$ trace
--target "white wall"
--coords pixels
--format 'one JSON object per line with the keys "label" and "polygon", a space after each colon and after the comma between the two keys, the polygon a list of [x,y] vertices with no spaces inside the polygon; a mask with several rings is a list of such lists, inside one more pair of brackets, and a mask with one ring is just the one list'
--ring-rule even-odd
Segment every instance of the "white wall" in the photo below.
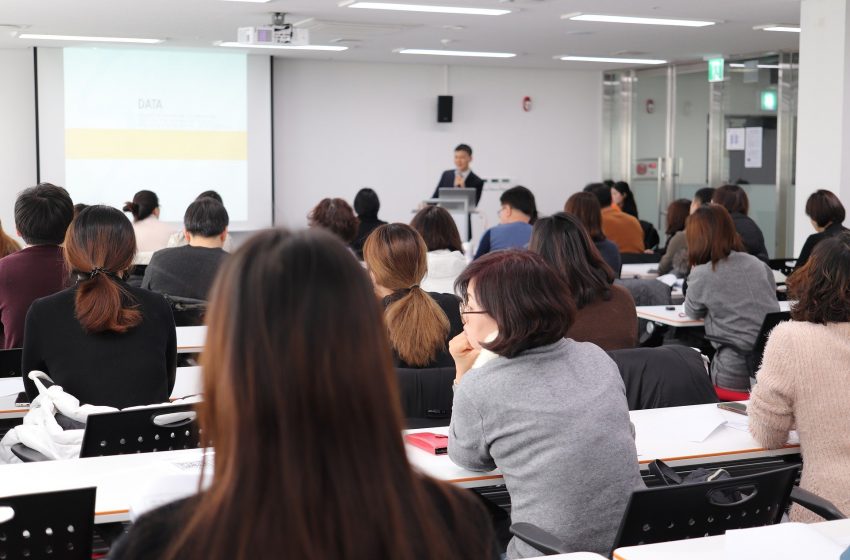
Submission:
{"label": "white wall", "polygon": [[3,78],[0,88],[0,160],[0,216],[3,228],[9,234],[15,237],[14,214],[14,204],[18,192],[36,184],[35,114],[33,64],[33,54],[31,49],[0,49],[0,74]]}
{"label": "white wall", "polygon": [[[437,96],[446,93],[444,66],[333,62],[275,59],[274,104],[276,223],[293,227],[304,226],[308,211],[324,196],[339,196],[351,201],[359,188],[367,185],[377,190],[382,202],[381,219],[408,222],[417,203],[431,196],[442,171],[452,167],[453,146],[464,141],[474,148],[473,169],[483,178],[503,177],[532,189],[543,214],[561,210],[568,196],[589,182],[600,179],[602,73],[481,67],[448,67],[449,94],[454,95],[454,123],[436,123]],[[523,113],[520,101],[527,95],[533,98],[533,110]]]}

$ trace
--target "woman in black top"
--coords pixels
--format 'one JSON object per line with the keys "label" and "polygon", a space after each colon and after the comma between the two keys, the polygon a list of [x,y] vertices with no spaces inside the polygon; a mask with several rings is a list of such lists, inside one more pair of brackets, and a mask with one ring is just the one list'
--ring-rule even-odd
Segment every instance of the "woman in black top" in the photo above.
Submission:
{"label": "woman in black top", "polygon": [[204,404],[198,410],[202,433],[215,444],[214,470],[204,466],[212,483],[203,493],[143,515],[112,551],[112,560],[244,560],[265,558],[449,560],[498,558],[490,517],[478,499],[469,492],[428,478],[410,468],[401,436],[402,420],[396,380],[379,306],[366,273],[342,243],[326,232],[314,230],[294,234],[272,229],[254,236],[224,263],[209,299],[207,349],[202,356]]}
{"label": "woman in black top", "polygon": [[845,209],[837,196],[830,191],[821,189],[811,194],[806,203],[805,211],[817,233],[811,235],[807,238],[796,262],[795,270],[801,268],[808,260],[814,247],[821,241],[849,230],[842,225],[846,215]]}
{"label": "woman in black top", "polygon": [[127,285],[121,278],[131,266],[136,250],[135,231],[126,216],[116,209],[105,206],[91,206],[80,212],[68,229],[64,246],[65,259],[77,282],[73,287],[33,302],[26,317],[22,364],[26,392],[31,400],[37,396],[37,389],[27,376],[30,371],[39,370],[48,374],[54,382],[83,403],[121,408],[167,401],[173,388],[176,369],[176,332],[170,307],[160,295]]}
{"label": "woman in black top", "polygon": [[353,206],[359,221],[358,231],[351,246],[358,258],[362,260],[363,256],[363,245],[370,234],[378,227],[387,223],[378,218],[378,214],[380,207],[380,202],[376,192],[370,188],[364,188],[359,191],[355,197]]}
{"label": "woman in black top", "polygon": [[364,259],[375,286],[375,290],[385,306],[385,318],[396,367],[412,368],[454,367],[454,361],[448,351],[448,341],[463,330],[460,314],[460,301],[455,295],[425,292],[419,285],[427,273],[427,246],[419,233],[407,224],[394,223],[378,227],[369,237],[364,246]]}
{"label": "woman in black top", "polygon": [[727,184],[716,189],[712,198],[713,203],[725,207],[732,217],[736,230],[740,237],[747,252],[752,255],[767,263],[769,259],[768,252],[766,248],[763,234],[759,227],[748,215],[749,203],[747,194],[740,186]]}

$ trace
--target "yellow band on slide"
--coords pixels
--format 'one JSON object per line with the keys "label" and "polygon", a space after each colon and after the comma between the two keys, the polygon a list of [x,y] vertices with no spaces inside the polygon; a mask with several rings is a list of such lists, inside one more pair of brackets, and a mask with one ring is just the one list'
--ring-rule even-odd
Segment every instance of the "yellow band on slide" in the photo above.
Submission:
{"label": "yellow band on slide", "polygon": [[247,132],[231,131],[138,130],[125,129],[66,129],[65,134],[65,153],[67,159],[143,159],[166,160],[247,160]]}

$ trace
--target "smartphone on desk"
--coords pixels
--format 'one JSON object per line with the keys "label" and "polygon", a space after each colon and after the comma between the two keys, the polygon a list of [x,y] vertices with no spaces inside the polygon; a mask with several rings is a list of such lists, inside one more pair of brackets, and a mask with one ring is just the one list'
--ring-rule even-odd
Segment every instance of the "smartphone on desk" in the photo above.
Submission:
{"label": "smartphone on desk", "polygon": [[747,416],[747,405],[743,403],[733,402],[724,402],[717,405],[718,408],[739,414]]}
{"label": "smartphone on desk", "polygon": [[20,392],[17,397],[15,402],[15,406],[18,407],[25,408],[30,406],[30,400],[26,393],[27,392]]}

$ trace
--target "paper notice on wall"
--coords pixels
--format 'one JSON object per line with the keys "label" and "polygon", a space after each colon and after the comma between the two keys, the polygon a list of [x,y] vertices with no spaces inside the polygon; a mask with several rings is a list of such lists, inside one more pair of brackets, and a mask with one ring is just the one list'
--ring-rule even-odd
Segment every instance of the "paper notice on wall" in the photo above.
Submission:
{"label": "paper notice on wall", "polygon": [[728,128],[726,131],[726,150],[731,151],[740,151],[745,150],[745,128]]}
{"label": "paper notice on wall", "polygon": [[747,127],[745,134],[745,147],[744,168],[762,168],[762,162],[763,127]]}

